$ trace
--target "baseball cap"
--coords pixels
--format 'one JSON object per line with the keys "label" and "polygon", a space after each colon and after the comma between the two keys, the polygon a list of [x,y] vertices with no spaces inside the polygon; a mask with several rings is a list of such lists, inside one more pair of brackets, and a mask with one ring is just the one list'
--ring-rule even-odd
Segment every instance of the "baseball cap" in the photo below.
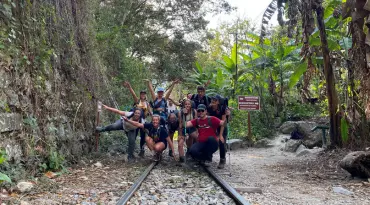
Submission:
{"label": "baseball cap", "polygon": [[160,87],[159,87],[157,91],[158,92],[164,92],[164,88]]}
{"label": "baseball cap", "polygon": [[145,90],[141,90],[140,93],[141,95],[142,93],[146,94],[146,91]]}
{"label": "baseball cap", "polygon": [[197,110],[206,110],[206,106],[203,104],[199,104],[197,108]]}

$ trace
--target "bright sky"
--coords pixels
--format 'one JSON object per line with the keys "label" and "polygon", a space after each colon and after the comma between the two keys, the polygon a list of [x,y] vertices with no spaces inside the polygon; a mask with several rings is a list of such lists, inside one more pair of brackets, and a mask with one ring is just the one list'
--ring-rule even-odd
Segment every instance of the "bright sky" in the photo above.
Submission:
{"label": "bright sky", "polygon": [[[242,19],[248,19],[259,26],[260,26],[262,19],[263,14],[267,7],[271,2],[271,0],[227,0],[231,5],[232,6],[237,8],[237,10],[228,15],[224,14],[219,15],[215,16],[207,16],[206,20],[210,21],[208,28],[216,28],[220,23],[221,22],[231,22],[237,18],[238,17]],[[278,25],[277,20],[277,14],[275,13],[273,17],[271,19],[270,24],[274,25]]]}

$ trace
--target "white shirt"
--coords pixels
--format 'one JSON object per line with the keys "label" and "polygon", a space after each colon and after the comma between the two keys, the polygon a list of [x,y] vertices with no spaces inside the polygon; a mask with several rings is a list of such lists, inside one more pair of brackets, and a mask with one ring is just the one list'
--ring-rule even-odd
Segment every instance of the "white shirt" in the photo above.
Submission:
{"label": "white shirt", "polygon": [[[128,122],[124,121],[123,122],[123,128],[125,131],[129,131],[136,130],[137,128],[137,127]],[[127,117],[131,117],[129,116],[133,115],[133,112],[125,112],[125,116]],[[140,123],[143,124],[146,122],[141,118],[140,119]]]}
{"label": "white shirt", "polygon": [[168,103],[167,107],[168,115],[171,113],[172,113],[177,110],[177,108],[175,104],[171,104],[173,105],[171,107]]}

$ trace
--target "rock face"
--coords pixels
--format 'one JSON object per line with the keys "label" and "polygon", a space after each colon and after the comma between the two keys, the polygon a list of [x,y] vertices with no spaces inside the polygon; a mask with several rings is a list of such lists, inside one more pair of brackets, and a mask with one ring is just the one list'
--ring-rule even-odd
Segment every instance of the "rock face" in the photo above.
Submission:
{"label": "rock face", "polygon": [[266,148],[271,147],[273,146],[270,141],[271,140],[269,140],[265,138],[260,140],[259,140],[255,143],[254,147],[259,148]]}
{"label": "rock face", "polygon": [[294,131],[297,130],[303,137],[302,143],[308,148],[312,149],[313,147],[322,146],[322,134],[321,130],[317,130],[313,132],[310,130],[314,128],[314,127],[318,125],[318,124],[314,122],[304,121],[287,121],[280,127],[280,131],[284,134],[290,134]]}
{"label": "rock face", "polygon": [[370,151],[355,151],[357,152],[352,152],[346,155],[340,162],[340,166],[347,171],[354,177],[366,178],[370,178]]}
{"label": "rock face", "polygon": [[20,130],[22,128],[23,122],[22,115],[21,115],[18,113],[0,113],[0,133],[5,132]]}

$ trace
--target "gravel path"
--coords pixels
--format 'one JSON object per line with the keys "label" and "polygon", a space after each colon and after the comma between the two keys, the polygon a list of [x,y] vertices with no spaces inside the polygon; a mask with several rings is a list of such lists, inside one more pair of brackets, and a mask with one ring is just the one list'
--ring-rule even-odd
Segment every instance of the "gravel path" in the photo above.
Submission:
{"label": "gravel path", "polygon": [[[347,204],[360,205],[370,205],[370,181],[363,181],[350,179],[345,171],[335,171],[332,173],[321,174],[326,170],[311,169],[311,163],[318,163],[315,156],[305,157],[298,157],[293,153],[289,153],[280,151],[281,145],[279,138],[274,141],[275,147],[269,148],[254,148],[242,149],[230,152],[231,160],[231,168],[229,164],[229,156],[227,153],[227,165],[224,170],[217,170],[218,154],[215,154],[215,159],[212,165],[214,169],[219,174],[232,186],[236,188],[256,187],[262,189],[262,194],[258,193],[244,193],[243,196],[253,204],[270,205],[284,204],[327,205]],[[354,193],[347,195],[333,192],[333,187],[342,187]],[[330,162],[334,167],[338,164]],[[328,161],[320,163],[329,163]],[[231,178],[229,171],[231,169]]]}
{"label": "gravel path", "polygon": [[225,204],[235,204],[233,200],[229,197],[227,195],[201,168],[197,168],[181,166],[177,166],[172,163],[162,162],[153,169],[129,203],[130,204],[155,205],[153,204],[170,205],[193,204],[205,205],[210,204],[218,205]]}
{"label": "gravel path", "polygon": [[[347,173],[337,167],[338,156],[331,153],[325,153],[324,158],[308,157],[297,157],[292,153],[280,151],[282,144],[278,137],[274,142],[274,148],[245,148],[230,152],[231,160],[231,167],[229,161],[229,157],[227,153],[227,166],[222,170],[217,169],[218,153],[215,153],[211,167],[226,181],[233,187],[240,191],[244,197],[254,205],[300,204],[315,205],[336,205],[341,204],[370,205],[370,182],[351,179]],[[146,152],[146,159],[133,164],[127,164],[124,160],[125,156],[93,158],[71,169],[69,174],[64,174],[56,178],[43,180],[40,178],[35,182],[36,186],[33,190],[27,193],[13,193],[9,204],[35,204],[39,205],[60,204],[78,204],[82,205],[115,204],[118,200],[140,175],[150,163],[150,153]],[[164,153],[164,160],[153,170],[130,203],[131,204],[235,204],[208,175],[202,170],[191,167],[177,166],[175,162]],[[241,190],[254,187],[261,189],[262,193],[246,193]],[[348,195],[332,191],[334,187],[341,187],[351,192]],[[101,167],[94,165],[98,160],[102,163]]]}

